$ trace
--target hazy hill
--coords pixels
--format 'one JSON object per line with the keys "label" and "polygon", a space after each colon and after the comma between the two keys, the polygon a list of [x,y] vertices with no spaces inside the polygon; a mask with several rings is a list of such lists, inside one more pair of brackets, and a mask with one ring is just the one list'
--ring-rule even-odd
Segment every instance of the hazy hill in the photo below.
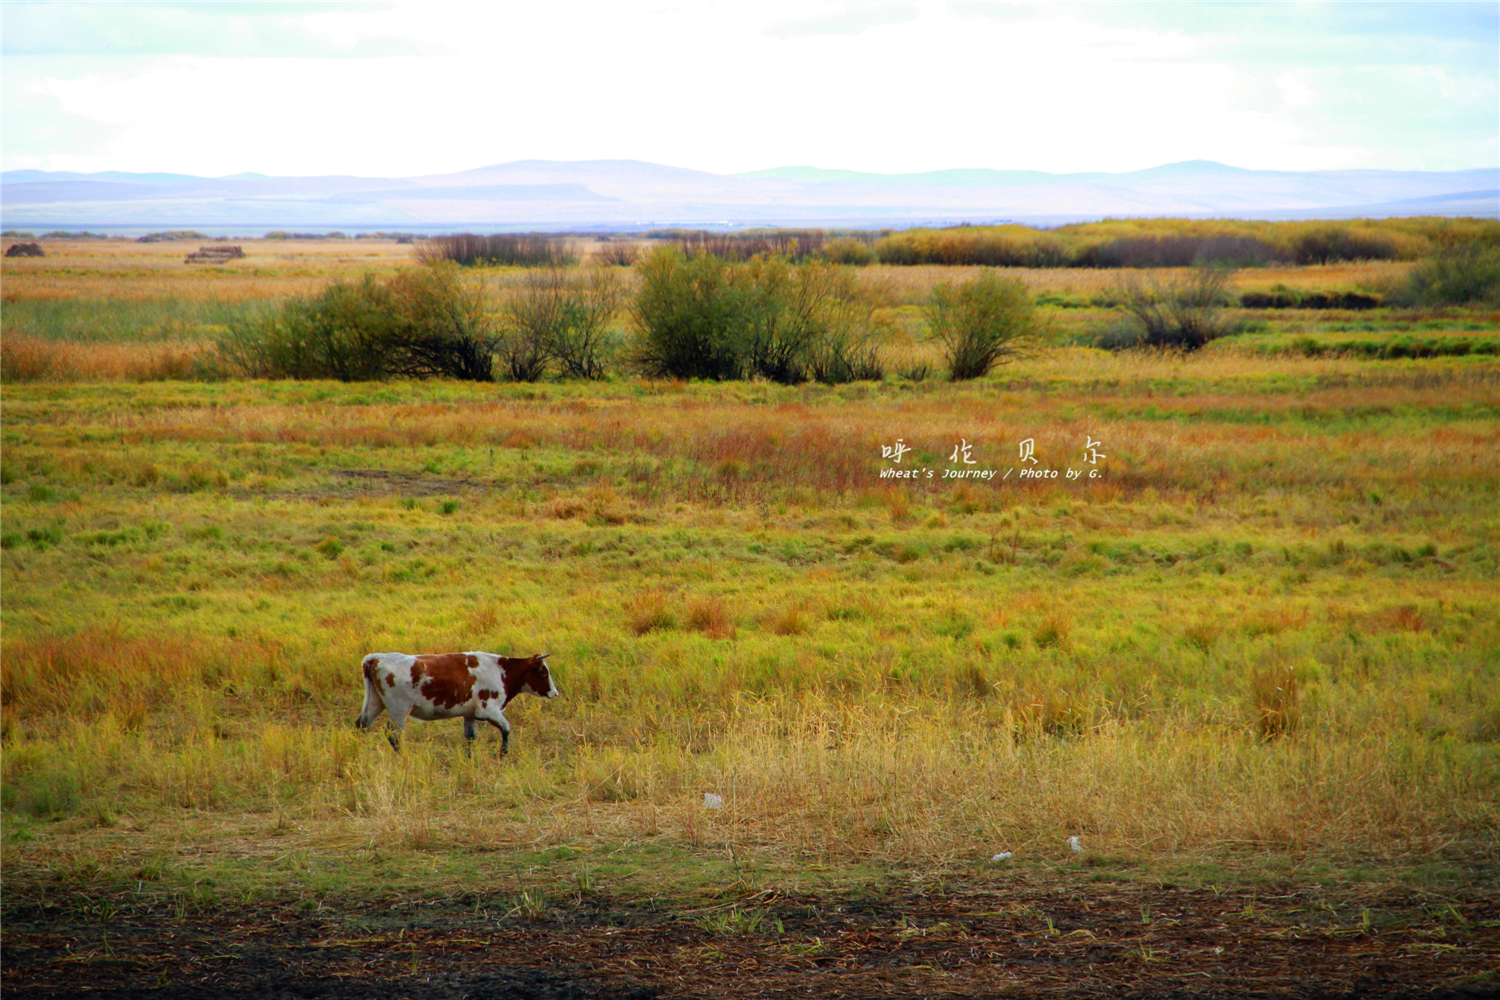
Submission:
{"label": "hazy hill", "polygon": [[7,229],[184,226],[465,229],[801,224],[894,225],[1011,219],[1035,223],[1054,223],[1112,216],[1221,216],[1271,218],[1375,216],[1429,214],[1500,216],[1500,169],[1437,172],[1359,170],[1304,172],[1258,171],[1195,160],[1131,172],[1054,174],[1020,170],[960,169],[889,175],[801,166],[782,167],[739,175],[722,175],[632,160],[562,161],[523,160],[448,174],[400,178],[342,176],[276,177],[247,174],[212,179],[172,173],[69,173],[20,170],[0,174],[0,218]]}

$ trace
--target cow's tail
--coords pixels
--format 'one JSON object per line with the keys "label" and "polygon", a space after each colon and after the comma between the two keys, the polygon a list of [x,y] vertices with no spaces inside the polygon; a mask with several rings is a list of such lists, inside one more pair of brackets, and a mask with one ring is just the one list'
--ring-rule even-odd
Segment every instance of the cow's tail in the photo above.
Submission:
{"label": "cow's tail", "polygon": [[362,665],[365,688],[365,698],[363,708],[355,723],[358,729],[367,729],[385,708],[378,688],[376,669],[381,661],[378,655],[370,655],[365,658]]}

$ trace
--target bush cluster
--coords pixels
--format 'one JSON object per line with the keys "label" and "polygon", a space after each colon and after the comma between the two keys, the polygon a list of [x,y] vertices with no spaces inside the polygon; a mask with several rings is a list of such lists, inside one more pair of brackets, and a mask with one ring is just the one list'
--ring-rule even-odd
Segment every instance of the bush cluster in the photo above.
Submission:
{"label": "bush cluster", "polygon": [[562,267],[576,263],[576,255],[572,253],[568,239],[540,233],[479,235],[463,233],[435,237],[420,245],[417,251],[417,258],[428,263],[447,261],[466,267],[479,266]]}
{"label": "bush cluster", "polygon": [[1261,266],[1277,262],[1283,257],[1281,249],[1273,243],[1255,236],[1226,234],[1169,234],[1118,238],[1079,247],[1071,263],[1075,266],[1103,268],[1141,268],[1186,267],[1205,262],[1223,263],[1238,266]]}
{"label": "bush cluster", "polygon": [[639,246],[633,243],[617,242],[610,241],[607,237],[599,237],[606,245],[597,250],[593,256],[594,262],[606,265],[625,267],[632,266],[639,261],[641,254]]}
{"label": "bush cluster", "polygon": [[1144,282],[1132,276],[1121,281],[1118,290],[1124,322],[1101,336],[1099,346],[1109,348],[1140,346],[1193,351],[1230,332],[1234,321],[1222,308],[1230,302],[1231,269],[1199,265],[1186,278],[1178,280],[1150,279]]}
{"label": "bush cluster", "polygon": [[878,262],[879,258],[871,242],[856,237],[839,237],[828,241],[822,246],[821,257],[832,263],[844,265],[865,266]]}
{"label": "bush cluster", "polygon": [[1299,234],[1293,239],[1291,247],[1293,262],[1299,265],[1329,264],[1343,261],[1396,259],[1402,255],[1396,238],[1389,233],[1365,227],[1326,225]]}
{"label": "bush cluster", "polygon": [[719,380],[759,377],[787,384],[813,380],[832,383],[881,377],[880,365],[868,337],[873,307],[846,270],[817,260],[795,266],[784,256],[764,256],[737,263],[705,252],[688,256],[675,246],[658,249],[638,266],[642,285],[631,307],[640,335],[632,361],[639,370],[651,376]]}
{"label": "bush cluster", "polygon": [[530,271],[504,307],[505,327],[496,347],[502,374],[515,381],[535,381],[551,370],[567,378],[601,379],[614,348],[611,322],[622,300],[619,283],[611,272],[598,267],[580,275],[557,267]]}
{"label": "bush cluster", "polygon": [[902,265],[932,264],[1025,267],[1062,267],[1074,264],[1069,247],[1060,239],[1048,233],[1017,225],[997,227],[961,227],[943,230],[911,230],[892,234],[881,239],[873,248],[882,263]]}
{"label": "bush cluster", "polygon": [[1412,272],[1404,297],[1419,305],[1459,305],[1475,303],[1500,307],[1500,241],[1474,241],[1447,248],[1421,264]]}
{"label": "bush cluster", "polygon": [[360,282],[335,281],[315,297],[289,300],[278,308],[237,318],[218,345],[219,358],[228,367],[255,378],[322,378],[356,382],[396,376],[439,377],[479,381],[494,380],[493,361],[496,340],[485,313],[482,294],[463,285],[456,268],[451,265],[408,270],[382,282],[367,274]]}
{"label": "bush cluster", "polygon": [[[920,234],[892,234],[874,249],[856,238],[833,238],[799,263],[786,254],[758,254],[744,261],[720,256],[706,240],[689,254],[678,244],[660,248],[636,264],[639,287],[627,305],[637,335],[628,343],[613,325],[626,299],[613,269],[602,266],[579,272],[553,266],[499,279],[512,285],[494,318],[485,307],[483,286],[463,282],[457,262],[445,260],[382,281],[334,282],[319,294],[268,310],[239,312],[218,347],[222,366],[253,376],[357,380],[408,377],[533,381],[548,376],[597,380],[616,364],[651,377],[721,380],[760,378],[786,384],[880,379],[884,373],[874,342],[874,303],[849,266],[887,245],[921,247]],[[1204,264],[1201,258],[1186,278],[1126,276],[1107,297],[1121,320],[1095,337],[1095,345],[1112,349],[1137,346],[1192,351],[1232,332],[1236,319],[1223,307],[1371,309],[1383,298],[1363,292],[1303,292],[1283,286],[1233,296],[1231,268]],[[964,284],[938,283],[923,311],[930,337],[941,346],[951,380],[980,378],[1023,351],[1037,334],[1033,300],[1022,283],[987,269]],[[1385,294],[1386,301],[1416,304],[1500,303],[1500,232],[1491,237],[1451,243],[1413,271],[1407,288]],[[1488,352],[1489,343],[1342,344],[1338,349],[1383,358]],[[1354,230],[1305,227],[1296,245],[1313,254],[1335,254],[1356,246],[1371,254],[1391,244],[1366,241]],[[1248,254],[1255,247],[1231,235],[1204,233],[1190,238]],[[1186,235],[1154,249],[1185,254],[1194,246]],[[992,245],[1024,248],[1020,234],[992,234]],[[1117,237],[1112,246],[1141,238]]]}
{"label": "bush cluster", "polygon": [[653,237],[670,239],[685,256],[708,254],[724,259],[744,262],[758,256],[777,256],[798,262],[819,256],[828,238],[826,231],[814,229],[776,229],[772,230],[750,230],[732,233],[716,233],[705,231],[669,230],[652,232]]}

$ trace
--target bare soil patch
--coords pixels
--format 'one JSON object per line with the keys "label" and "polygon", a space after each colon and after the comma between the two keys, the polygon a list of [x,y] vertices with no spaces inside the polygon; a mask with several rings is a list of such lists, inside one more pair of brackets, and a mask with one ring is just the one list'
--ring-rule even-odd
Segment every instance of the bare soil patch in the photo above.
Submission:
{"label": "bare soil patch", "polygon": [[430,997],[434,998],[881,997],[1500,997],[1500,897],[1473,888],[1438,905],[1417,893],[1336,900],[1318,891],[1177,889],[1124,884],[1061,885],[1020,878],[979,887],[884,892],[866,896],[785,896],[769,892],[705,906],[587,896],[527,917],[504,896],[368,902],[295,900],[235,905],[190,914],[159,905],[115,910],[37,887],[7,888],[3,951],[3,990],[16,997]]}

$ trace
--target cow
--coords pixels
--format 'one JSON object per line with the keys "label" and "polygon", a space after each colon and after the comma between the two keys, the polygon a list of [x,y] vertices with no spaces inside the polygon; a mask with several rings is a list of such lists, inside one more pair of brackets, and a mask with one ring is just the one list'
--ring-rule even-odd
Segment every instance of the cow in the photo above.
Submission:
{"label": "cow", "polygon": [[466,752],[471,752],[479,721],[485,721],[499,729],[502,738],[501,753],[507,753],[511,726],[502,711],[506,705],[524,690],[550,699],[559,695],[545,661],[550,653],[522,658],[475,652],[411,655],[391,652],[366,655],[362,663],[365,686],[364,708],[355,723],[358,729],[367,729],[384,710],[389,714],[393,730],[388,737],[393,747],[400,751],[400,736],[409,715],[425,721],[463,717]]}

